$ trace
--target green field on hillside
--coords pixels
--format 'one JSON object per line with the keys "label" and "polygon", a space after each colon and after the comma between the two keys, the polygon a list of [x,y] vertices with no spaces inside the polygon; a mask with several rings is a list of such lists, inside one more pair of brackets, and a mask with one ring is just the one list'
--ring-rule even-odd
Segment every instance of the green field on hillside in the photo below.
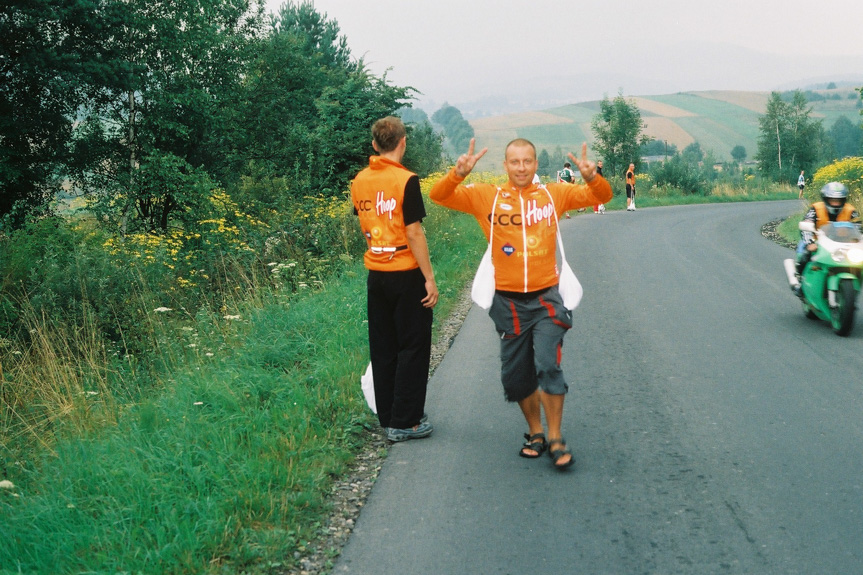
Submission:
{"label": "green field on hillside", "polygon": [[[645,132],[649,137],[676,145],[681,150],[696,140],[705,152],[712,151],[718,161],[731,161],[730,150],[738,145],[744,146],[750,159],[756,154],[759,132],[758,119],[763,113],[770,94],[766,92],[708,91],[648,96],[625,96],[636,102],[647,126]],[[483,118],[471,121],[479,147],[489,147],[489,152],[478,165],[483,170],[502,172],[503,149],[507,142],[516,137],[523,137],[533,141],[539,151],[544,149],[551,155],[558,146],[564,151],[576,151],[582,141],[592,142],[591,121],[599,110],[599,101],[590,101],[538,111]],[[829,130],[841,115],[856,123],[861,120],[857,94],[850,87],[813,92],[826,98],[810,102],[812,118],[822,119],[825,130]]]}

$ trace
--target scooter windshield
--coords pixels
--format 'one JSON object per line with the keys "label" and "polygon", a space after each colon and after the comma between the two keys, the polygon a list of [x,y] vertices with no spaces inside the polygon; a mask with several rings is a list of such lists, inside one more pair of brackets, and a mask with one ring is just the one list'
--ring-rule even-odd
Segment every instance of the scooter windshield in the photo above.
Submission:
{"label": "scooter windshield", "polygon": [[863,237],[857,225],[850,222],[833,222],[822,227],[821,230],[827,238],[835,242],[848,243],[859,243]]}

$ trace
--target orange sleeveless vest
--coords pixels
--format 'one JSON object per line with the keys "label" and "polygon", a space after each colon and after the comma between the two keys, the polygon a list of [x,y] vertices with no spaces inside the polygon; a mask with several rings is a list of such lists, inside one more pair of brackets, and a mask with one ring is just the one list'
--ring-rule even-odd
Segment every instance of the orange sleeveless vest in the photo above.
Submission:
{"label": "orange sleeveless vest", "polygon": [[414,269],[419,266],[408,244],[405,228],[403,211],[404,193],[407,182],[414,174],[401,165],[386,158],[371,156],[368,167],[359,172],[351,186],[351,196],[354,207],[358,215],[361,228],[369,246],[364,255],[364,264],[367,269],[379,271],[404,271]]}
{"label": "orange sleeveless vest", "polygon": [[[823,226],[831,222],[826,206],[824,202],[817,202],[812,205],[816,212],[816,229],[819,229]],[[837,216],[835,221],[851,221],[852,214],[855,210],[854,206],[846,202],[841,211]]]}

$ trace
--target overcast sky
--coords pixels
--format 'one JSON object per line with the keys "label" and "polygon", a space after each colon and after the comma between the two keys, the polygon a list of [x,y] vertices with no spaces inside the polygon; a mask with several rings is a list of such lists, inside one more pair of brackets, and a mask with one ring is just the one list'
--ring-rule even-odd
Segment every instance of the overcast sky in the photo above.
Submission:
{"label": "overcast sky", "polygon": [[[315,8],[337,22],[355,58],[362,57],[377,76],[388,69],[387,78],[396,85],[411,86],[422,92],[425,103],[455,103],[492,95],[504,95],[528,81],[544,85],[556,77],[582,78],[583,91],[572,98],[594,99],[623,90],[625,96],[708,89],[772,90],[807,79],[849,76],[863,77],[863,0],[709,0],[612,0],[579,2],[559,0],[314,0]],[[282,0],[267,0],[268,9],[277,10]]]}

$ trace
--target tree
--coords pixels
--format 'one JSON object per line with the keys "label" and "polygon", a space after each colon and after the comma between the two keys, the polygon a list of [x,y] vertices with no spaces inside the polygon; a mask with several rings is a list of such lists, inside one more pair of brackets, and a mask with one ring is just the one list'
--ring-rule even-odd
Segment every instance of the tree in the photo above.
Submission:
{"label": "tree", "polygon": [[843,158],[858,155],[861,151],[861,142],[863,142],[863,132],[859,124],[855,125],[845,116],[841,114],[828,132],[829,138],[833,146],[836,157]]}
{"label": "tree", "polygon": [[406,125],[411,124],[415,124],[430,123],[430,119],[425,111],[419,108],[409,107],[404,107],[399,109],[396,113]]}
{"label": "tree", "polygon": [[0,217],[10,215],[9,223],[16,227],[23,222],[22,214],[29,210],[42,211],[59,187],[64,164],[68,159],[68,145],[78,111],[95,93],[99,77],[111,77],[121,81],[128,76],[127,66],[115,60],[111,47],[102,41],[108,30],[115,30],[122,20],[122,7],[112,0],[8,0],[0,5],[0,141]]}
{"label": "tree", "polygon": [[[96,212],[125,229],[129,226],[149,230],[166,230],[173,217],[195,219],[189,209],[200,202],[168,182],[196,182],[195,186],[207,180],[206,174],[217,172],[228,151],[225,133],[248,58],[250,41],[259,36],[263,10],[259,0],[242,0],[226,3],[219,0],[177,0],[173,2],[152,2],[148,0],[104,0],[106,5],[121,14],[113,30],[104,30],[100,43],[111,55],[110,62],[127,67],[129,74],[120,78],[105,74],[93,79],[95,94],[81,112],[73,143],[74,156],[70,168],[77,184],[92,196]],[[158,174],[159,187],[143,176],[147,173]]]}
{"label": "tree", "polygon": [[432,121],[442,127],[445,138],[445,143],[448,150],[455,155],[459,155],[468,149],[470,139],[474,137],[474,131],[472,127],[463,117],[461,112],[456,108],[446,103],[432,115]]}
{"label": "tree", "polygon": [[442,170],[444,166],[443,143],[443,135],[435,131],[428,119],[418,123],[411,123],[406,125],[408,141],[407,149],[402,162],[404,166],[418,174],[422,179],[431,174]]}
{"label": "tree", "polygon": [[686,194],[703,193],[706,189],[706,183],[705,172],[699,168],[697,164],[690,163],[682,154],[678,154],[665,161],[654,164],[650,171],[651,180],[658,186],[666,186],[677,189]]}
{"label": "tree", "polygon": [[604,160],[604,171],[610,176],[622,173],[630,163],[634,163],[637,168],[640,164],[639,147],[650,140],[642,134],[645,126],[636,103],[632,101],[626,101],[621,93],[613,101],[604,96],[600,103],[600,113],[593,117],[591,126],[596,139],[593,147],[597,155]]}
{"label": "tree", "polygon": [[652,139],[640,146],[639,152],[640,156],[672,156],[678,153],[677,145],[673,144],[669,144],[664,140],[660,140]]}
{"label": "tree", "polygon": [[776,180],[792,181],[801,170],[810,171],[825,154],[826,136],[821,122],[810,119],[811,110],[803,93],[798,90],[793,93],[787,103],[779,93],[773,92],[768,100],[765,114],[759,118],[760,134],[755,158],[763,174]]}
{"label": "tree", "polygon": [[427,114],[422,109],[410,107],[404,107],[395,112],[405,124],[409,143],[402,162],[404,166],[413,171],[423,178],[435,172],[442,170],[444,166],[443,141],[444,135],[435,131]]}
{"label": "tree", "polygon": [[272,19],[266,34],[253,47],[254,53],[245,75],[235,112],[230,119],[230,149],[224,170],[227,178],[237,179],[252,171],[258,178],[269,172],[271,178],[282,179],[287,186],[285,201],[300,199],[310,194],[339,195],[348,188],[350,180],[374,152],[371,146],[371,126],[377,119],[393,114],[405,105],[412,90],[390,85],[385,76],[378,79],[367,70],[363,61],[353,59],[336,22],[317,13],[311,1],[286,3]]}
{"label": "tree", "polygon": [[695,141],[685,147],[681,154],[683,158],[686,162],[696,166],[700,164],[704,159],[705,155],[699,142]]}
{"label": "tree", "polygon": [[743,163],[747,156],[747,152],[744,146],[738,144],[732,148],[731,153],[731,157],[739,164]]}
{"label": "tree", "polygon": [[550,157],[546,149],[542,149],[539,154],[537,160],[537,173],[539,174],[550,175],[552,168]]}

